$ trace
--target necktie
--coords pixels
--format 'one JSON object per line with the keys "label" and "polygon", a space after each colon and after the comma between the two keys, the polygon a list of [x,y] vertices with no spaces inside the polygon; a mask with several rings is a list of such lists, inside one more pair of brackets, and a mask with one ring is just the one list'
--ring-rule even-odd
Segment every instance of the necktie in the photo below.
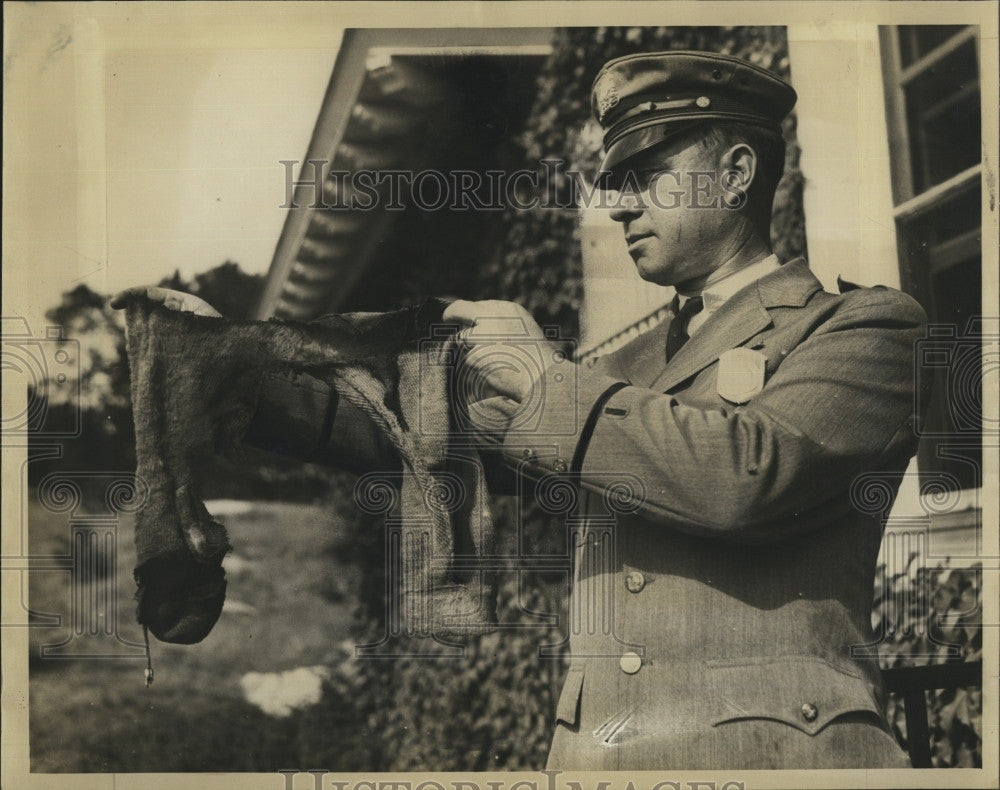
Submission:
{"label": "necktie", "polygon": [[703,301],[701,296],[689,298],[676,314],[669,327],[666,343],[666,360],[670,361],[689,338],[687,330],[690,319],[703,309]]}

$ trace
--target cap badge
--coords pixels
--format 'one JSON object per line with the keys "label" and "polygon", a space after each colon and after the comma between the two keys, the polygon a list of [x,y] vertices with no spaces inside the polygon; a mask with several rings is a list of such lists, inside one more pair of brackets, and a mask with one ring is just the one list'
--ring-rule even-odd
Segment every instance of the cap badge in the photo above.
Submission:
{"label": "cap badge", "polygon": [[600,80],[595,89],[595,93],[598,115],[598,119],[601,123],[609,111],[619,103],[620,99],[618,90],[621,85],[620,79],[610,73],[606,73]]}

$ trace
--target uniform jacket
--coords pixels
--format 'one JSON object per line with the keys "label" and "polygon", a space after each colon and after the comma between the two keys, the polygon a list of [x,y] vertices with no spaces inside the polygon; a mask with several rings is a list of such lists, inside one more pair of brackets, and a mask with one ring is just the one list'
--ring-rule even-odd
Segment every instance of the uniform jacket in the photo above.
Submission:
{"label": "uniform jacket", "polygon": [[[668,364],[663,355],[670,319],[580,373],[574,393],[554,398],[553,404],[575,401],[575,408],[548,414],[549,442],[509,442],[506,454],[530,475],[550,475],[569,463],[568,475],[579,477],[584,525],[577,541],[570,621],[571,665],[558,705],[549,767],[564,769],[719,769],[907,766],[908,761],[885,725],[879,669],[870,655],[873,578],[883,525],[853,504],[855,479],[866,472],[901,472],[914,452],[912,351],[925,317],[916,302],[893,289],[861,288],[839,295],[826,293],[803,261],[793,261],[741,290],[718,309]],[[741,404],[720,397],[720,356],[734,347],[752,350],[765,359],[760,391]]]}
{"label": "uniform jacket", "polygon": [[[871,655],[873,576],[883,525],[853,504],[856,478],[883,470],[892,486],[914,452],[912,357],[925,317],[913,299],[888,288],[860,288],[838,295],[826,293],[801,259],[761,278],[726,301],[668,364],[663,355],[670,319],[589,367],[553,362],[543,372],[544,409],[530,430],[509,431],[498,451],[508,467],[540,484],[562,477],[578,484],[580,495],[569,517],[574,526],[574,580],[570,606],[571,665],[557,705],[549,768],[618,770],[903,767],[909,763],[886,726],[878,667]],[[345,423],[308,451],[315,455],[368,446],[376,457],[378,441],[362,423],[345,417]],[[749,351],[762,368],[735,383],[720,375],[720,356],[737,347]]]}

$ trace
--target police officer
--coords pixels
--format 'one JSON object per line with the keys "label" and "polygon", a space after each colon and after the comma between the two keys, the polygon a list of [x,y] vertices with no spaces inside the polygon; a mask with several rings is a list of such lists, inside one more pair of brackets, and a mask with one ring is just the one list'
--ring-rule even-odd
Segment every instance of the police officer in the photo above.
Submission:
{"label": "police officer", "polygon": [[[571,625],[571,668],[558,704],[549,767],[568,769],[848,768],[908,766],[886,723],[870,618],[881,523],[852,504],[852,486],[861,474],[884,472],[891,486],[915,451],[911,358],[925,315],[912,298],[891,289],[861,288],[837,295],[825,293],[803,259],[780,263],[770,246],[770,209],[785,158],[779,124],[795,104],[795,90],[770,72],[737,58],[700,51],[628,55],[605,64],[594,82],[591,107],[604,130],[604,169],[631,258],[644,280],[676,287],[677,295],[665,322],[576,375],[572,392],[560,391],[553,363],[537,382],[529,372],[491,371],[487,343],[466,362],[498,393],[520,404],[544,384],[547,412],[538,437],[503,437],[504,454],[527,475],[567,474],[579,480],[594,524],[607,524],[607,490],[623,472],[636,481],[632,512],[618,513],[612,529],[592,527],[579,544],[571,612],[584,614]],[[537,336],[537,328],[521,308],[502,302],[456,302],[445,315],[473,327],[513,316]]]}

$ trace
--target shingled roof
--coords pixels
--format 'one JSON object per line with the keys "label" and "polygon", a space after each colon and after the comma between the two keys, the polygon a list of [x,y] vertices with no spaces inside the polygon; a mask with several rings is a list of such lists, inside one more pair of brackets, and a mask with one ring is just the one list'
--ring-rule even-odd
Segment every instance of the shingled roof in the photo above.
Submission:
{"label": "shingled roof", "polygon": [[[550,28],[482,29],[384,30],[352,30],[346,31],[301,171],[282,234],[276,248],[257,315],[260,320],[274,317],[307,320],[337,309],[372,259],[376,247],[392,230],[393,210],[346,210],[352,196],[351,179],[328,174],[392,168],[417,171],[433,166],[462,144],[466,128],[450,109],[462,105],[458,92],[471,90],[457,75],[471,58],[532,59],[539,63],[550,50]],[[322,194],[317,196],[311,159],[322,169]]]}

